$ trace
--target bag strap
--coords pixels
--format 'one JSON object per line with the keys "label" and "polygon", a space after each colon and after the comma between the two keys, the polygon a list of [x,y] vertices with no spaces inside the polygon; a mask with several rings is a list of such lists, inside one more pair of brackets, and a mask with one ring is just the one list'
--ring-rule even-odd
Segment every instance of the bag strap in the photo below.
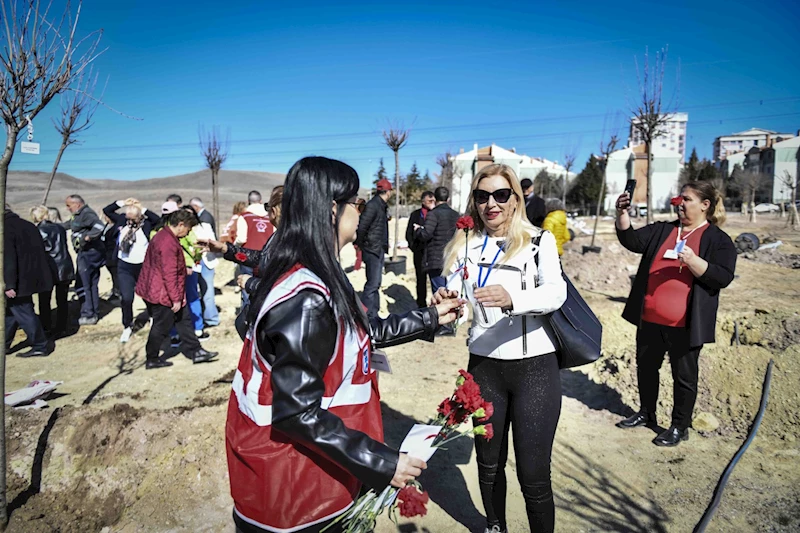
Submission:
{"label": "bag strap", "polygon": [[[540,234],[536,236],[531,239],[532,244],[538,248],[539,247],[542,236],[546,230],[543,230]],[[537,248],[537,252],[534,257],[535,263],[538,270],[539,262],[539,251]]]}

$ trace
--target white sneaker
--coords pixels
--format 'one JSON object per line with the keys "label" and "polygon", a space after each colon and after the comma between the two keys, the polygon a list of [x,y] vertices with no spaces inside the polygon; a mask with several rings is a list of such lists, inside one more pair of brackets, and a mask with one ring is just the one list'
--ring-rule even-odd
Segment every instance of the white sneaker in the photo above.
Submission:
{"label": "white sneaker", "polygon": [[123,331],[120,337],[120,343],[124,343],[123,344],[128,342],[132,334],[132,328],[130,327],[126,327]]}

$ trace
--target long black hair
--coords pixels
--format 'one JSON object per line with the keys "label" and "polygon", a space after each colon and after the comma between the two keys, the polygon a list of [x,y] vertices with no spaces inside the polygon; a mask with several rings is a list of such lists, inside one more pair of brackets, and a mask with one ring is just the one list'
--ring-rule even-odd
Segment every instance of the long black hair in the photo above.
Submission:
{"label": "long black hair", "polygon": [[[259,285],[250,307],[248,322],[254,324],[267,295],[279,278],[298,263],[315,273],[329,289],[334,310],[351,328],[359,324],[368,330],[368,324],[362,305],[338,261],[338,232],[339,222],[349,200],[358,194],[359,179],[355,170],[345,163],[323,157],[306,157],[295,163],[290,170],[285,181],[281,206],[281,219],[277,231],[271,240],[269,262],[263,280]],[[336,220],[332,220],[331,210],[334,202],[338,205]]]}

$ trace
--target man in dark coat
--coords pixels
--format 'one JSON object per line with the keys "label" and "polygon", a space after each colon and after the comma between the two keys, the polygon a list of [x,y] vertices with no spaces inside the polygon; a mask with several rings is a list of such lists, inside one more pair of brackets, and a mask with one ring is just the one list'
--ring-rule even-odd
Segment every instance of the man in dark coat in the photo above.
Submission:
{"label": "man in dark coat", "polygon": [[67,209],[72,213],[73,217],[62,225],[72,232],[71,239],[77,255],[77,269],[84,291],[84,300],[82,304],[79,325],[93,325],[98,322],[99,308],[99,297],[98,286],[101,268],[105,263],[106,250],[102,238],[105,226],[94,211],[89,207],[79,195],[72,195],[67,197],[66,202]]}
{"label": "man in dark coat", "polygon": [[[205,252],[202,257],[199,284],[203,313],[204,326],[209,327],[215,327],[219,325],[220,319],[215,300],[215,287],[214,283],[215,269],[218,263],[218,259],[216,255]],[[190,200],[190,205],[196,210],[202,231],[202,236],[216,241],[216,222],[212,214],[205,208],[204,204],[200,198],[196,197]]]}
{"label": "man in dark coat", "polygon": [[414,211],[410,214],[406,232],[406,238],[409,248],[413,254],[416,279],[416,285],[417,305],[422,308],[427,306],[426,298],[427,290],[427,280],[424,268],[424,257],[425,243],[418,239],[416,233],[416,229],[423,227],[428,213],[434,208],[435,204],[434,193],[430,191],[424,191],[421,196],[421,208]]}
{"label": "man in dark coat", "polygon": [[527,217],[532,224],[537,227],[541,227],[547,214],[547,211],[545,201],[534,193],[534,188],[533,183],[530,179],[526,178],[521,181],[521,185],[525,199],[526,211]]}
{"label": "man in dark coat", "polygon": [[38,229],[31,223],[22,219],[6,206],[4,216],[5,224],[4,247],[4,273],[6,304],[5,329],[7,351],[11,346],[17,329],[22,327],[32,348],[18,357],[45,356],[49,353],[48,342],[40,321],[34,311],[32,295],[51,291],[53,287],[53,277],[48,256]]}
{"label": "man in dark coat", "polygon": [[364,211],[360,216],[355,245],[362,249],[362,255],[366,270],[366,281],[362,295],[362,301],[367,308],[367,313],[370,318],[377,317],[380,306],[380,300],[378,292],[381,284],[385,253],[388,252],[388,219],[387,215],[388,201],[392,193],[392,184],[386,179],[381,179],[376,184],[377,188],[375,196],[366,204]]}
{"label": "man in dark coat", "polygon": [[434,192],[435,206],[427,215],[424,225],[417,230],[416,235],[421,242],[425,243],[424,268],[431,280],[431,288],[434,293],[441,287],[446,286],[446,281],[442,274],[444,267],[444,250],[456,231],[456,223],[460,215],[448,205],[449,191],[446,187],[437,187]]}

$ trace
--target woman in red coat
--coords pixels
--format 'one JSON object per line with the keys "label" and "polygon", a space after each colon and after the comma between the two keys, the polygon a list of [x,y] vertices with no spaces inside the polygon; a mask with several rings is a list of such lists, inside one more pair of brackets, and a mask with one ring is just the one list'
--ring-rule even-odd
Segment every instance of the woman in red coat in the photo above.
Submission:
{"label": "woman in red coat", "polygon": [[159,356],[160,348],[174,325],[178,331],[184,353],[197,363],[210,361],[219,354],[204,350],[197,338],[186,303],[185,285],[186,281],[186,265],[183,251],[179,239],[184,238],[199,221],[192,210],[180,209],[170,214],[166,227],[155,234],[149,244],[136,288],[136,292],[146,303],[152,323],[146,347],[146,368],[151,369],[172,366],[172,363]]}

